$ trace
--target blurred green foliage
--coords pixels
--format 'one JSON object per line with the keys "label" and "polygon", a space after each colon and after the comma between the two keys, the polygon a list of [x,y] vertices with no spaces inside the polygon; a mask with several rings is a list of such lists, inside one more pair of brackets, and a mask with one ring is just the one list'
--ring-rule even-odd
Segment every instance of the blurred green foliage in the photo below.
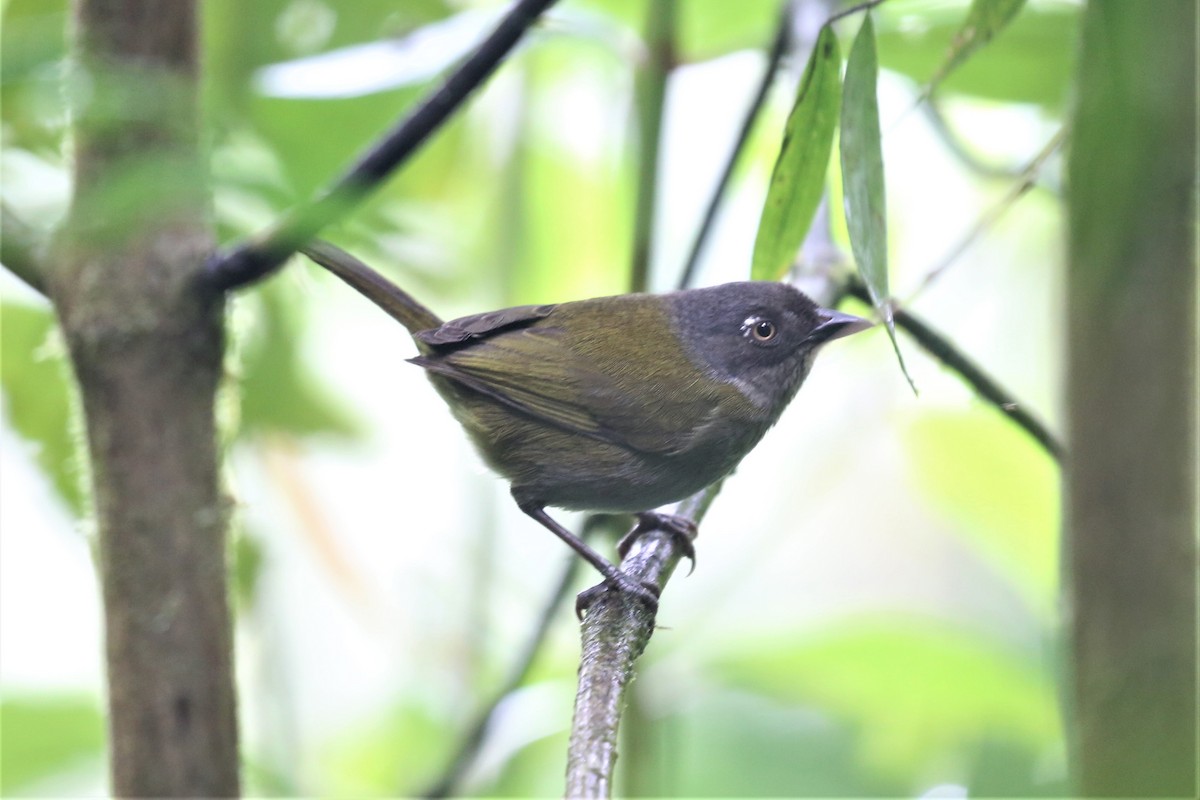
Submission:
{"label": "blurred green foliage", "polygon": [[965,535],[991,563],[1005,570],[1008,581],[1022,592],[1030,606],[1049,617],[1059,575],[1059,555],[1056,534],[1060,498],[1058,469],[1052,458],[1026,437],[1013,435],[1012,428],[992,408],[969,412],[925,413],[911,421],[905,432],[915,466],[916,485],[929,496],[935,507],[955,523],[953,529]]}
{"label": "blurred green foliage", "polygon": [[65,694],[31,694],[10,696],[0,702],[0,793],[7,797],[25,796],[34,783],[58,773],[93,765],[102,759],[105,738],[104,723],[98,700],[94,697]]}
{"label": "blurred green foliage", "polygon": [[299,314],[288,310],[285,289],[272,283],[257,294],[256,323],[244,347],[241,363],[243,372],[240,384],[240,431],[244,435],[277,433],[298,436],[330,434],[346,437],[360,433],[356,419],[302,363],[297,342],[301,336],[303,320]]}
{"label": "blurred green foliage", "polygon": [[72,422],[68,367],[63,353],[64,345],[56,335],[52,313],[48,309],[13,303],[4,303],[0,308],[0,361],[5,366],[0,378],[10,422],[19,434],[35,444],[37,463],[50,479],[58,494],[75,514],[82,514],[84,507],[84,492],[74,426]]}
{"label": "blurred green foliage", "polygon": [[733,684],[786,703],[814,708],[855,732],[855,758],[869,768],[868,773],[889,781],[897,794],[921,784],[931,766],[941,760],[969,762],[984,739],[1017,744],[1033,761],[1055,745],[1060,735],[1052,682],[1040,664],[1027,653],[1002,647],[995,641],[971,632],[935,628],[921,619],[863,620],[826,632],[797,638],[798,644],[774,642],[747,645],[719,666],[719,671]]}
{"label": "blurred green foliage", "polygon": [[[962,781],[974,795],[1056,793],[1062,747],[1052,675],[1043,654],[980,628],[961,629],[924,618],[847,614],[819,631],[785,628],[768,637],[732,639],[721,657],[694,658],[698,678],[683,701],[666,701],[646,722],[645,737],[658,742],[653,790],[664,795],[911,795],[939,782]],[[621,291],[626,284],[635,186],[626,112],[645,11],[644,0],[565,0],[485,90],[362,208],[328,234],[441,310],[545,302]],[[424,77],[369,94],[328,99],[269,96],[256,87],[262,67],[407,35],[463,12],[463,3],[436,0],[329,2],[318,0],[205,1],[203,54],[218,231],[223,244],[260,231],[289,207],[324,186],[431,86]],[[990,409],[960,413],[924,407],[901,425],[912,482],[929,509],[1037,613],[1025,640],[1048,640],[1056,576],[1057,473],[1053,463]],[[331,284],[301,264],[234,303],[238,404],[234,447],[261,448],[269,438],[362,440],[369,437],[355,405],[306,345],[306,328]],[[320,731],[321,748],[301,765],[247,752],[247,784],[253,792],[369,796],[417,791],[435,776],[464,725],[463,712],[428,698],[429,687],[397,683],[368,718],[343,730]],[[35,154],[65,178],[65,0],[9,0],[4,5],[0,82],[4,157]],[[7,424],[37,447],[36,461],[74,515],[83,514],[66,373],[48,310],[5,301],[2,312],[3,386]],[[1078,8],[1063,2],[1031,2],[1002,32],[944,79],[938,95],[1035,105],[1050,118],[1060,113],[1066,97]],[[96,700],[15,698],[3,702],[2,792],[9,794],[99,753],[104,738]],[[891,1],[875,11],[879,66],[924,87],[945,63],[969,4]],[[681,2],[677,59],[685,66],[769,45],[779,13],[778,2]],[[499,796],[558,795],[569,707],[542,732],[509,748],[471,790]],[[238,541],[239,606],[246,618],[277,553],[258,530]],[[50,209],[34,222],[47,229],[66,203],[24,172],[9,171],[2,192],[14,209]],[[570,684],[575,653],[567,650],[539,665],[532,681],[556,687]],[[774,162],[774,134],[757,139],[739,178],[752,185]],[[481,698],[514,653],[504,640],[466,689]],[[601,108],[573,105],[578,86],[586,86]],[[773,108],[777,123],[786,115],[790,86]],[[246,690],[241,702],[256,708],[268,700]],[[377,512],[380,519],[398,515],[394,502]],[[854,17],[838,27],[847,36],[860,24]],[[416,649],[408,655],[414,664],[434,657]],[[742,106],[714,112],[735,118]]]}
{"label": "blurred green foliage", "polygon": [[[970,58],[957,66],[938,86],[939,95],[964,95],[1003,102],[1031,103],[1043,106],[1049,113],[1062,114],[1068,96],[1079,18],[1079,4],[1066,0],[1052,0],[1027,4],[1003,31]],[[878,12],[879,57],[882,68],[902,73],[922,85],[929,83],[953,58],[950,45],[965,23],[963,4],[885,2]]]}

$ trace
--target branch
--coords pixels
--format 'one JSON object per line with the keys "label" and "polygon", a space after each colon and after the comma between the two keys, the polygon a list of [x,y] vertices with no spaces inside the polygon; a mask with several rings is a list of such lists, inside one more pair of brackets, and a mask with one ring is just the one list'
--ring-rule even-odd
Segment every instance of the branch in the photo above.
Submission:
{"label": "branch", "polygon": [[1025,166],[992,162],[978,156],[951,126],[942,109],[941,104],[935,96],[931,96],[921,106],[927,121],[934,132],[953,156],[969,170],[982,177],[1015,180],[1024,178],[1028,170]]}
{"label": "branch", "polygon": [[0,203],[0,262],[13,274],[34,290],[44,295],[46,291],[44,279],[45,266],[41,258],[41,244],[35,230],[14,214],[6,203]]}
{"label": "branch", "polygon": [[[442,773],[420,796],[427,798],[444,798],[451,794],[475,760],[483,743],[496,710],[502,701],[523,684],[528,675],[552,624],[577,577],[582,560],[573,554],[567,560],[562,574],[544,605],[542,612],[521,654],[514,664],[507,679],[489,702],[480,709],[473,723],[467,730],[453,756]],[[586,541],[597,526],[606,518],[602,515],[589,515],[584,523],[581,538]]]}
{"label": "branch", "polygon": [[[581,626],[582,648],[577,691],[568,754],[566,797],[611,797],[612,777],[617,755],[617,732],[624,704],[624,695],[634,669],[655,627],[655,614],[639,599],[620,592],[610,591],[598,596],[589,608]],[[670,533],[655,529],[647,532],[637,540],[619,567],[636,581],[664,587],[682,556],[678,543]],[[677,513],[698,523],[716,491],[712,486],[679,506]]]}
{"label": "branch", "polygon": [[[894,319],[897,326],[908,333],[924,349],[944,365],[959,374],[978,395],[998,409],[1033,438],[1052,458],[1061,463],[1065,455],[1065,448],[1043,423],[979,366],[972,361],[944,336],[930,327],[910,312],[897,308],[894,312]],[[869,305],[871,301],[865,285],[856,279],[848,288],[848,294]]]}
{"label": "branch", "polygon": [[294,209],[268,231],[224,256],[217,256],[208,264],[206,280],[216,289],[226,291],[250,284],[270,274],[300,247],[307,243],[326,226],[344,216],[382,183],[385,178],[416,151],[491,74],[542,12],[557,0],[518,0],[492,33],[446,80],[381,141],[368,151],[346,174],[314,201]]}

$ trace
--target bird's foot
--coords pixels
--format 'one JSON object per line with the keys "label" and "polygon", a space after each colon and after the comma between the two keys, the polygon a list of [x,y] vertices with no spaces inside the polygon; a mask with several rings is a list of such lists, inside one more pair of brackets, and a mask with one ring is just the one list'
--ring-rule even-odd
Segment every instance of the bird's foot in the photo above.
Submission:
{"label": "bird's foot", "polygon": [[652,530],[662,530],[671,535],[679,547],[682,555],[690,561],[689,575],[695,570],[696,558],[693,541],[697,535],[698,530],[694,521],[682,516],[666,514],[653,511],[644,511],[636,514],[637,523],[633,529],[620,540],[617,546],[617,552],[623,560],[635,542],[646,533]]}
{"label": "bird's foot", "polygon": [[607,577],[603,582],[584,591],[577,595],[575,607],[577,618],[582,620],[588,609],[603,595],[611,591],[619,591],[635,597],[646,603],[652,614],[657,612],[661,590],[654,582],[639,582],[619,571],[614,575]]}

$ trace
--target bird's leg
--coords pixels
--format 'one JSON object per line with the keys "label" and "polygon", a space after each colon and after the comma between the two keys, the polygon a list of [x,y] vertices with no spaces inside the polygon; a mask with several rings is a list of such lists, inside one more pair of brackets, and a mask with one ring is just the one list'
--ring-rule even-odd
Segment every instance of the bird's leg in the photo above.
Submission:
{"label": "bird's leg", "polygon": [[617,546],[617,552],[623,559],[636,541],[643,535],[652,530],[663,530],[674,538],[682,553],[692,563],[688,574],[694,571],[696,562],[695,550],[693,542],[698,532],[695,522],[683,516],[666,514],[654,511],[645,511],[636,514],[637,523],[633,529],[621,539]]}
{"label": "bird's leg", "polygon": [[[536,502],[516,500],[522,511],[537,521],[556,535],[605,577],[605,588],[614,588],[635,596],[647,603],[653,612],[657,610],[659,597],[659,588],[651,582],[639,582],[627,575],[547,514],[542,505]],[[598,596],[592,589],[578,595],[576,606],[576,613],[581,619],[583,613]]]}

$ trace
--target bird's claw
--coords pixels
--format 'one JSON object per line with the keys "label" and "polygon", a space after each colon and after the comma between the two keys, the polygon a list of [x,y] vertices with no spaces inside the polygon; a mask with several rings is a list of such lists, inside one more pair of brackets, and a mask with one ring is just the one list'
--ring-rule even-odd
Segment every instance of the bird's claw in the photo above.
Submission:
{"label": "bird's claw", "polygon": [[637,523],[633,529],[620,540],[617,546],[617,552],[623,560],[635,542],[643,535],[652,530],[662,530],[671,535],[680,549],[682,556],[690,561],[689,575],[694,571],[696,564],[696,556],[693,542],[698,530],[695,522],[686,517],[661,513],[653,511],[647,511],[636,514]]}
{"label": "bird's claw", "polygon": [[619,577],[607,578],[601,583],[578,594],[576,600],[575,608],[577,619],[582,620],[588,609],[603,595],[610,591],[619,591],[635,597],[647,604],[652,614],[657,612],[661,590],[655,583],[649,581],[641,582],[636,581],[623,573],[618,573]]}

